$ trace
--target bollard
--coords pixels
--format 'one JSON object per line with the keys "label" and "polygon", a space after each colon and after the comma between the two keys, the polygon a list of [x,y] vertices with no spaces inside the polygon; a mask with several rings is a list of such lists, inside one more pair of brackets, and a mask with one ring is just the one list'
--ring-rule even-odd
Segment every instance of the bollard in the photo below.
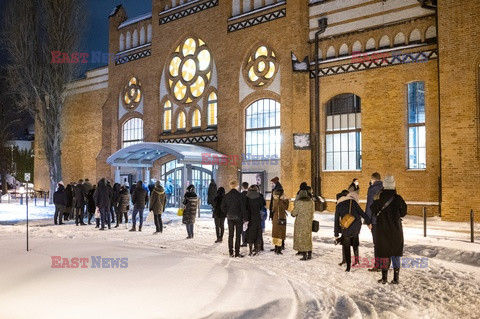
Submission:
{"label": "bollard", "polygon": [[423,210],[423,214],[424,230],[424,237],[428,236],[427,235],[427,226],[426,224],[427,220],[426,207],[424,207]]}
{"label": "bollard", "polygon": [[34,206],[36,206],[37,202],[37,195],[35,192],[34,197]]}
{"label": "bollard", "polygon": [[46,202],[47,194],[48,193],[44,192],[44,207],[46,207]]}
{"label": "bollard", "polygon": [[473,244],[474,240],[474,213],[473,208],[470,213],[470,217],[471,231],[471,241]]}

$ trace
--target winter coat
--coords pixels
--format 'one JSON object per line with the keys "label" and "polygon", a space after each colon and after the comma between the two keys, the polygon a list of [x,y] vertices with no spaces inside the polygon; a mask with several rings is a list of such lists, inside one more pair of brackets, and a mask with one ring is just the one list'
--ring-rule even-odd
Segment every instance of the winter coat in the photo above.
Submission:
{"label": "winter coat", "polygon": [[283,186],[279,183],[281,182],[277,182],[272,190],[272,198],[269,205],[270,217],[271,220],[273,218],[273,214],[272,210],[273,206],[273,192],[278,189],[283,189]]}
{"label": "winter coat", "polygon": [[217,194],[217,186],[215,182],[213,180],[209,185],[207,193],[207,204],[213,206],[214,202],[213,202]]}
{"label": "winter coat", "polygon": [[262,228],[261,224],[262,222],[262,209],[265,207],[266,203],[264,199],[258,192],[254,191],[248,191],[246,195],[246,219],[248,222],[248,227],[246,231],[247,234],[246,237],[249,244],[261,244]]}
{"label": "winter coat", "polygon": [[194,192],[187,192],[184,197],[183,204],[185,206],[183,214],[182,219],[183,224],[193,224],[195,223],[197,211],[199,210],[199,199],[196,193]]}
{"label": "winter coat", "polygon": [[[339,232],[342,232],[342,236],[352,237],[356,237],[359,235],[362,225],[361,218],[364,218],[367,224],[371,224],[371,221],[367,214],[366,215],[355,199],[350,195],[340,197],[337,202],[335,213],[334,222],[334,233],[335,237],[339,237]],[[346,229],[341,229],[340,222],[341,218],[348,214],[349,212],[356,218],[351,225]]]}
{"label": "winter coat", "polygon": [[115,183],[113,187],[113,201],[115,206],[119,205],[118,204],[120,195],[121,187],[119,183]]}
{"label": "winter coat", "polygon": [[140,209],[144,209],[148,200],[148,195],[146,190],[141,186],[137,185],[134,190],[132,194],[132,202],[134,206],[134,208]]}
{"label": "winter coat", "polygon": [[381,181],[377,181],[370,185],[368,189],[367,196],[366,208],[365,212],[370,218],[372,222],[372,224],[376,224],[376,217],[372,215],[371,206],[374,200],[375,195],[377,195],[383,188],[383,182]]}
{"label": "winter coat", "polygon": [[152,191],[151,192],[149,208],[155,215],[161,214],[164,212],[166,205],[166,195],[164,190],[162,186],[157,187],[154,187]]}
{"label": "winter coat", "polygon": [[235,189],[231,189],[225,196],[222,202],[221,206],[221,210],[227,214],[227,220],[234,220],[241,221],[245,220],[246,214],[246,208],[245,197],[239,192]]}
{"label": "winter coat", "polygon": [[213,217],[216,218],[226,218],[226,212],[222,210],[221,206],[225,195],[219,195],[221,196],[216,196],[213,201]]}
{"label": "winter coat", "polygon": [[91,191],[90,190],[94,189],[93,188],[92,184],[89,182],[87,181],[82,184],[84,188],[84,193],[87,194]]}
{"label": "winter coat", "polygon": [[[402,223],[401,218],[407,214],[407,205],[401,196],[397,194],[395,190],[384,190],[377,195],[371,207],[372,212],[376,217],[376,248],[378,257],[383,258],[388,258],[394,256],[403,256],[403,251],[404,243]],[[388,200],[394,196],[394,200],[381,212],[380,211]]]}
{"label": "winter coat", "polygon": [[75,208],[81,208],[85,205],[85,201],[86,193],[84,192],[84,188],[82,184],[77,184],[73,189],[73,195],[75,199]]}
{"label": "winter coat", "polygon": [[93,196],[95,191],[96,190],[92,188],[88,193],[87,196],[87,209],[90,214],[94,214],[96,206],[95,207],[95,202]]}
{"label": "winter coat", "polygon": [[97,207],[101,208],[110,207],[111,200],[109,191],[108,190],[104,180],[103,179],[99,181],[98,186],[95,191],[93,196]]}
{"label": "winter coat", "polygon": [[313,200],[309,197],[306,191],[302,191],[305,192],[305,196],[300,196],[295,200],[294,204],[294,208],[290,214],[295,217],[294,230],[294,234],[293,249],[300,252],[305,252],[312,251],[312,225],[315,209],[315,204]]}
{"label": "winter coat", "polygon": [[284,240],[286,236],[286,225],[279,225],[279,219],[286,219],[287,215],[286,211],[289,205],[289,199],[282,199],[278,196],[274,194],[272,202],[272,208],[271,212],[273,212],[272,223],[272,237],[278,239]]}
{"label": "winter coat", "polygon": [[63,185],[59,185],[57,190],[54,194],[53,197],[53,201],[55,205],[61,205],[66,206],[67,202],[67,199],[65,189]]}
{"label": "winter coat", "polygon": [[123,189],[125,190],[121,190],[117,205],[120,213],[126,213],[129,211],[130,207],[130,195],[127,189]]}
{"label": "winter coat", "polygon": [[73,204],[73,195],[72,186],[68,184],[65,190],[66,194],[66,206],[67,208],[71,208]]}

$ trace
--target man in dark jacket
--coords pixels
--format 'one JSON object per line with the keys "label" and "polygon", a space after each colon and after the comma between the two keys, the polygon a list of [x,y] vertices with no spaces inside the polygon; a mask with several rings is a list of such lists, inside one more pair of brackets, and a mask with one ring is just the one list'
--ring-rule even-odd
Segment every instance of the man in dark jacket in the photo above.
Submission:
{"label": "man in dark jacket", "polygon": [[[229,184],[231,189],[225,196],[222,202],[221,206],[221,210],[227,214],[228,226],[229,232],[228,245],[229,249],[229,253],[231,257],[244,257],[240,252],[240,242],[243,225],[244,220],[246,220],[246,208],[245,197],[237,190],[238,184],[237,180],[232,180]],[[233,252],[233,239],[235,233],[235,255]]]}
{"label": "man in dark jacket", "polygon": [[[62,219],[62,215],[65,211],[67,202],[67,199],[63,182],[61,180],[58,184],[58,186],[57,190],[54,194],[53,197],[53,201],[55,205],[54,222],[55,225],[59,224],[63,224]],[[58,224],[57,222],[58,219]]]}
{"label": "man in dark jacket", "polygon": [[[249,183],[247,182],[242,182],[241,187],[242,189],[241,193],[245,200],[245,203],[247,203],[246,198],[246,196],[248,192],[249,187]],[[246,236],[247,238],[247,232],[242,228],[241,247],[246,247],[247,245],[247,241]]]}
{"label": "man in dark jacket", "polygon": [[[374,215],[372,216],[371,206],[374,200],[374,196],[380,192],[383,188],[383,184],[381,180],[381,177],[379,173],[376,172],[371,175],[371,179],[367,194],[366,210],[365,211],[370,218],[372,222],[372,229],[371,229],[374,247],[374,256],[378,259],[376,251],[376,234],[375,236],[376,228],[376,218]],[[378,263],[375,263],[374,267],[368,270],[371,271],[380,271]]]}
{"label": "man in dark jacket", "polygon": [[79,180],[78,184],[73,188],[73,195],[75,199],[75,220],[76,226],[81,225],[85,225],[83,218],[84,214],[83,210],[86,202],[85,200],[86,194],[84,191],[85,189],[83,185],[83,180]]}
{"label": "man in dark jacket", "polygon": [[147,190],[143,186],[143,181],[138,181],[134,190],[132,194],[132,202],[134,206],[132,216],[132,227],[129,231],[136,231],[136,217],[138,212],[140,221],[139,226],[139,231],[143,230],[142,229],[143,223],[143,214],[146,204],[148,201],[148,197]]}
{"label": "man in dark jacket", "polygon": [[213,210],[214,200],[217,195],[217,186],[214,179],[211,179],[211,181],[208,187],[207,196],[207,204],[212,206],[212,212]]}
{"label": "man in dark jacket", "polygon": [[105,230],[105,223],[107,220],[108,227],[110,230],[111,226],[110,217],[110,213],[109,209],[111,201],[111,195],[107,188],[106,183],[103,177],[98,183],[98,185],[93,195],[96,206],[98,207],[101,215],[101,227],[99,230]]}
{"label": "man in dark jacket", "polygon": [[[266,202],[259,192],[257,185],[251,185],[248,189],[246,196],[246,205],[247,217],[248,223],[247,236],[249,247],[249,255],[256,255],[260,252],[262,243],[263,242],[262,237],[262,209],[266,206]],[[255,248],[255,252],[253,254],[253,244]]]}
{"label": "man in dark jacket", "polygon": [[387,281],[388,270],[393,259],[394,276],[392,284],[399,284],[400,257],[403,256],[404,239],[401,218],[407,214],[407,205],[401,196],[396,193],[395,180],[393,176],[386,176],[383,182],[384,189],[380,193],[375,196],[375,199],[371,206],[371,210],[377,221],[376,234],[377,241],[376,248],[382,271],[382,278],[377,282],[385,284]]}

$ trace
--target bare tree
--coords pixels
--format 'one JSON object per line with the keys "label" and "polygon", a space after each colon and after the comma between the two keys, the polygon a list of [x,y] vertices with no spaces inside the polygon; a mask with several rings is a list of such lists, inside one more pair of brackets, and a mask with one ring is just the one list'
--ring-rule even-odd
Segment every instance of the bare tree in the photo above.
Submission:
{"label": "bare tree", "polygon": [[62,138],[61,119],[66,100],[65,87],[72,79],[79,65],[78,63],[53,63],[52,52],[60,52],[71,57],[73,53],[78,52],[81,42],[81,36],[84,31],[86,6],[82,0],[11,0],[4,16],[3,36],[5,49],[9,58],[9,62],[5,70],[15,106],[21,110],[26,110],[32,114],[41,132],[50,179],[50,195],[54,191],[58,181],[62,180],[61,149]]}

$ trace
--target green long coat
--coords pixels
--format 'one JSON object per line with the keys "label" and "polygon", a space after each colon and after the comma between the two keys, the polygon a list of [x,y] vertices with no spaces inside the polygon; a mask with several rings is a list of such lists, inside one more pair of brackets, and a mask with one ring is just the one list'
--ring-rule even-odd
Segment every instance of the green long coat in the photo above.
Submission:
{"label": "green long coat", "polygon": [[306,200],[300,199],[295,200],[294,204],[294,208],[290,214],[295,217],[294,230],[294,236],[293,249],[300,252],[305,252],[312,251],[312,225],[314,214],[315,209],[314,203],[311,199],[307,198]]}

